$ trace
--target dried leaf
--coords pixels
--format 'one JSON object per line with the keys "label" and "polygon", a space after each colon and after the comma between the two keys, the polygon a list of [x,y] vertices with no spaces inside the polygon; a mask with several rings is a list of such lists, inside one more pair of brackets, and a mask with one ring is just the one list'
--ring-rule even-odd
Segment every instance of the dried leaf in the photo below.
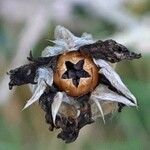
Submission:
{"label": "dried leaf", "polygon": [[102,59],[108,61],[112,63],[118,62],[124,60],[130,60],[137,59],[141,58],[141,54],[137,54],[133,52],[131,52],[124,46],[118,43],[113,40],[100,41],[100,40],[94,43],[81,46],[79,49],[80,52],[86,53],[90,54],[93,58],[98,59]]}

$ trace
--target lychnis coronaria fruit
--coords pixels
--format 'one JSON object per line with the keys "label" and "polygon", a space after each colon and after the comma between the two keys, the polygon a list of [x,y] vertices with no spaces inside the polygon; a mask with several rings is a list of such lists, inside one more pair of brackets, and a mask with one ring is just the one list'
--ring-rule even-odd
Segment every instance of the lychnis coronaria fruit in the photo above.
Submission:
{"label": "lychnis coronaria fruit", "polygon": [[79,53],[81,52],[72,51],[72,52],[65,53],[61,55],[60,56],[57,63],[56,68],[54,75],[54,82],[61,90],[66,92],[69,96],[81,96],[90,92],[94,90],[98,83],[99,76],[98,72],[98,68],[95,64],[90,56],[83,54]]}
{"label": "lychnis coronaria fruit", "polygon": [[15,69],[8,72],[10,76],[9,88],[12,89],[13,86],[19,86],[25,84],[31,84],[33,88],[33,96],[28,101],[24,108],[25,109],[33,103],[38,101],[42,108],[46,113],[45,117],[51,131],[55,128],[61,130],[57,137],[63,139],[67,143],[75,141],[78,136],[80,129],[86,125],[94,122],[98,117],[102,117],[103,121],[105,121],[104,115],[111,114],[116,111],[120,112],[124,106],[137,106],[137,102],[134,96],[124,84],[117,73],[115,71],[112,64],[125,60],[129,60],[141,58],[141,54],[137,54],[129,51],[126,47],[112,40],[100,41],[101,40],[95,41],[90,34],[85,33],[80,37],[74,36],[70,31],[63,27],[57,26],[54,33],[55,38],[52,42],[56,45],[46,47],[42,53],[42,56],[34,59],[31,52],[28,58],[30,63]]}

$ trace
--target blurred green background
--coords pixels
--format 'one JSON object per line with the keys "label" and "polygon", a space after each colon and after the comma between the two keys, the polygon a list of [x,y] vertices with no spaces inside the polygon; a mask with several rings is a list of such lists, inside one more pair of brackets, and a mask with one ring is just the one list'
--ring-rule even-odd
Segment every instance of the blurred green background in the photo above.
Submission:
{"label": "blurred green background", "polygon": [[[21,0],[1,0],[0,3],[0,150],[30,150],[34,149],[39,150],[96,150],[146,150],[150,149],[150,79],[150,0],[110,0],[101,1],[97,0],[43,0],[31,1]],[[95,39],[100,39],[102,40],[111,38],[122,44],[127,46],[130,50],[142,53],[143,59],[118,63],[117,70],[124,82],[136,97],[138,101],[139,108],[126,108],[119,114],[114,114],[111,118],[107,119],[105,125],[100,118],[94,124],[85,127],[81,130],[79,138],[74,143],[66,144],[62,141],[56,138],[58,131],[51,132],[48,130],[48,126],[45,122],[44,113],[38,104],[35,104],[28,109],[22,112],[21,110],[31,95],[31,93],[28,86],[17,87],[10,91],[8,89],[8,79],[6,72],[11,68],[15,68],[25,63],[30,50],[33,51],[34,56],[40,56],[41,51],[47,46],[52,44],[47,39],[54,39],[53,32],[56,25],[63,25],[78,36],[85,32],[91,33]]]}

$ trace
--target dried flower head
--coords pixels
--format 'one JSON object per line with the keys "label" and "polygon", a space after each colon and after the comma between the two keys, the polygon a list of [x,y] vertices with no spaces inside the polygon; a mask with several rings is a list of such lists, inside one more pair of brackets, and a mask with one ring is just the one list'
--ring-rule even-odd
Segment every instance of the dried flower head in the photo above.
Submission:
{"label": "dried flower head", "polygon": [[26,108],[38,100],[42,108],[46,113],[46,121],[50,126],[49,128],[52,132],[55,127],[57,129],[62,128],[61,132],[57,136],[62,139],[67,143],[75,141],[78,136],[80,129],[86,125],[94,122],[97,117],[101,117],[105,121],[104,116],[118,110],[120,112],[124,106],[137,106],[137,102],[134,96],[124,84],[121,80],[119,76],[115,71],[112,64],[121,61],[141,58],[141,54],[137,54],[133,52],[129,52],[127,48],[120,44],[112,40],[100,41],[95,41],[90,34],[85,33],[80,37],[76,37],[67,29],[61,26],[57,26],[54,35],[56,39],[52,42],[56,45],[46,47],[42,53],[42,56],[37,58],[33,58],[32,54],[28,57],[29,63],[13,70],[9,71],[10,78],[9,87],[11,90],[13,86],[18,86],[29,83],[32,84],[33,89],[33,96],[28,101],[24,108]]}

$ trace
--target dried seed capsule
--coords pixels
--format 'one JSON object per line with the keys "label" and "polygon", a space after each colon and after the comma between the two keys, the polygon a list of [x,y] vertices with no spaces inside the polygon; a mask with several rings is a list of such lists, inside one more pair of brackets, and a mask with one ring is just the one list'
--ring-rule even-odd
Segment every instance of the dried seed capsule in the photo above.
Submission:
{"label": "dried seed capsule", "polygon": [[55,73],[54,76],[54,82],[61,90],[66,92],[68,95],[73,96],[80,96],[85,94],[93,90],[97,86],[98,82],[98,68],[94,63],[90,56],[85,55],[78,52],[73,51],[61,55],[58,60]]}

